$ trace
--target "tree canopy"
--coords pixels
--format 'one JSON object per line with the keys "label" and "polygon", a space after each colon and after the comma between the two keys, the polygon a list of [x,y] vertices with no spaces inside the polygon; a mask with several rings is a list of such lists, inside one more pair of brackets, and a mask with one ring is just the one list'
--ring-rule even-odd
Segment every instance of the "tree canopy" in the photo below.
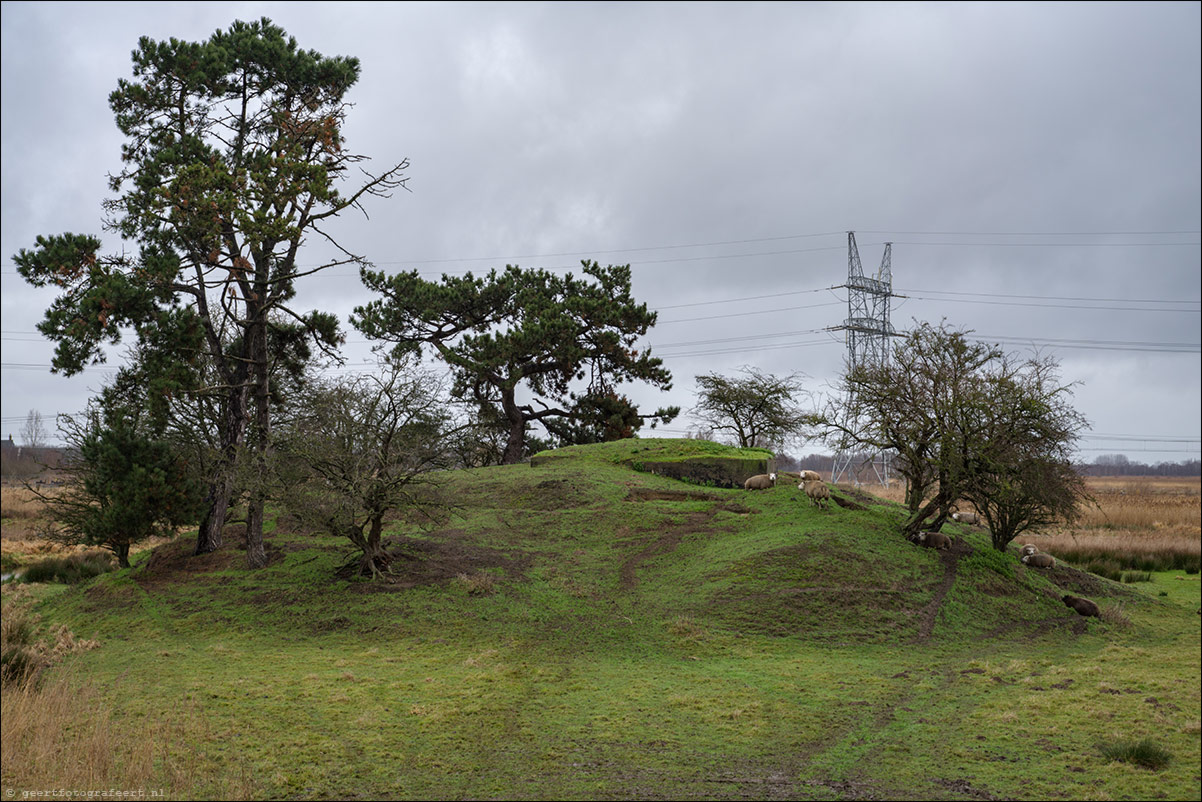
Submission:
{"label": "tree canopy", "polygon": [[1086,422],[1070,405],[1071,386],[1060,383],[1054,361],[1037,358],[1018,360],[994,346],[970,340],[968,333],[922,322],[893,347],[889,361],[861,363],[843,374],[844,401],[831,402],[819,418],[828,439],[874,453],[885,449],[895,454],[894,465],[906,482],[907,517],[902,529],[909,538],[925,528],[940,529],[959,499],[971,501],[990,525],[995,548],[1001,549],[1024,529],[1074,517],[1078,501],[1086,498],[1084,487],[1071,462],[1071,451]]}
{"label": "tree canopy", "polygon": [[441,508],[436,489],[435,471],[449,467],[453,456],[449,445],[453,427],[439,377],[420,371],[406,361],[383,361],[378,374],[362,374],[308,386],[300,412],[280,428],[279,455],[287,463],[280,472],[284,485],[283,498],[291,514],[306,523],[333,536],[347,538],[357,548],[357,575],[375,578],[388,571],[393,559],[385,548],[382,537],[385,516],[404,506],[410,513]]}
{"label": "tree canopy", "polygon": [[155,535],[172,536],[176,526],[195,523],[201,509],[204,488],[195,481],[184,455],[155,426],[136,396],[131,404],[125,388],[113,384],[80,417],[62,416],[60,430],[67,442],[67,455],[62,466],[67,482],[55,492],[33,491],[46,506],[52,522],[45,535],[59,542],[100,546],[113,552],[121,567],[129,567],[130,546]]}
{"label": "tree canopy", "polygon": [[420,351],[426,345],[453,370],[453,395],[475,403],[509,426],[502,463],[515,463],[521,458],[529,424],[543,422],[550,431],[573,436],[587,430],[582,436],[612,437],[628,436],[645,420],[668,422],[679,413],[679,408],[664,408],[642,415],[615,388],[624,381],[644,381],[665,390],[671,389],[671,374],[647,349],[639,350],[637,341],[655,323],[656,315],[631,297],[629,265],[601,267],[597,262],[583,261],[584,278],[510,266],[482,277],[444,275],[439,282],[423,280],[415,271],[392,275],[362,269],[364,285],[384,296],[356,309],[351,322],[367,336],[396,344],[397,352]]}
{"label": "tree canopy", "polygon": [[[270,333],[271,319],[283,317],[295,324],[314,345],[330,354],[341,340],[336,317],[319,311],[302,312],[291,307],[297,280],[335,265],[364,263],[336,242],[325,223],[370,195],[383,196],[402,184],[406,160],[367,178],[344,195],[340,188],[350,168],[366,158],[346,151],[341,131],[347,111],[346,93],[359,77],[359,61],[300,49],[295,40],[266,18],[253,22],[237,22],[203,42],[140,40],[133,54],[133,78],[120,80],[109,101],[126,141],[122,148],[123,169],[109,181],[117,196],[106,202],[105,228],[138,245],[137,255],[100,256],[101,240],[91,235],[67,234],[37,238],[34,250],[21,250],[14,259],[21,275],[34,285],[60,289],[38,330],[57,343],[53,369],[71,375],[104,358],[103,344],[120,342],[123,328],[132,326],[158,395],[197,391],[219,396],[221,458],[210,481],[208,508],[198,539],[197,552],[217,549],[233,489],[234,464],[248,441],[261,462],[267,446],[270,426],[272,362],[279,357]],[[262,497],[251,498],[248,526],[248,562],[256,567],[266,562],[261,543]],[[303,265],[298,259],[303,242],[312,234],[331,243],[336,256],[322,263]],[[205,372],[192,369],[201,358],[208,363]]]}
{"label": "tree canopy", "polygon": [[810,418],[794,398],[804,390],[800,374],[779,377],[745,366],[741,371],[743,377],[728,377],[717,374],[704,374],[696,377],[698,402],[690,411],[693,417],[714,432],[729,432],[739,447],[779,447],[789,438],[797,435]]}

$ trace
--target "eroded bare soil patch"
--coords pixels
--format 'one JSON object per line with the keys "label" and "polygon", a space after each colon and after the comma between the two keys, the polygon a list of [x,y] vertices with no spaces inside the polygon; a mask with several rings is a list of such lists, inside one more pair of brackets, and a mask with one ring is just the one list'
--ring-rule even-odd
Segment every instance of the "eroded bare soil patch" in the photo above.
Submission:
{"label": "eroded bare soil patch", "polygon": [[[506,551],[477,544],[474,537],[459,529],[445,529],[432,532],[423,539],[403,538],[389,552],[393,559],[390,573],[381,581],[356,583],[353,587],[363,592],[402,590],[419,586],[444,583],[462,575],[470,576],[498,568],[503,569],[507,579],[525,580],[524,572],[533,559],[527,554],[517,551]],[[351,578],[357,570],[357,563],[353,562],[338,571],[339,578]]]}

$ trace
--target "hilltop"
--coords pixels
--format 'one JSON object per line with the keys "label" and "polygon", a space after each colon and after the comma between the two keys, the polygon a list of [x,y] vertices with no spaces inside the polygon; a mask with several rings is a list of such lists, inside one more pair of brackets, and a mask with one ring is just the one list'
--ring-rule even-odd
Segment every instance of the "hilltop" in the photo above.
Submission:
{"label": "hilltop", "polygon": [[[899,507],[859,493],[860,509],[815,509],[793,483],[758,492],[709,487],[648,473],[647,465],[695,460],[745,462],[771,458],[769,453],[686,440],[631,440],[543,452],[529,465],[503,466],[450,473],[442,486],[449,506],[439,522],[396,521],[391,547],[396,557],[394,582],[345,584],[345,592],[378,594],[420,587],[435,589],[471,580],[494,596],[527,606],[551,605],[540,614],[592,620],[596,634],[634,615],[668,621],[685,616],[699,625],[738,635],[764,635],[849,644],[971,639],[982,635],[1020,637],[1057,628],[1083,631],[1086,623],[1064,607],[1059,596],[1066,592],[1099,598],[1129,598],[1131,590],[1062,565],[1047,573],[1025,568],[1011,555],[996,554],[983,531],[960,527],[951,551],[925,550],[898,535]],[[285,513],[270,540],[274,557],[260,585],[272,587],[269,609],[287,610],[289,619],[312,605],[313,582],[339,583],[338,561],[348,547],[341,541],[293,530]],[[233,591],[241,559],[232,551],[194,558],[184,540],[161,547],[128,577],[137,585],[170,598],[177,583],[196,589],[217,582]],[[259,625],[278,624],[266,610],[246,611]]]}
{"label": "hilltop", "polygon": [[[1092,716],[1098,693],[1128,731],[1167,733],[1180,762],[1164,774],[1127,778],[1115,797],[1190,787],[1198,740],[1185,729],[1198,713],[1197,616],[1193,611],[1062,565],[1040,573],[993,549],[984,531],[955,527],[956,548],[942,553],[914,546],[898,535],[901,509],[858,493],[855,508],[814,509],[793,483],[758,492],[708,486],[650,473],[648,464],[684,460],[758,460],[772,457],[695,441],[630,440],[542,453],[530,464],[450,472],[441,477],[447,508],[433,523],[402,517],[389,530],[396,572],[391,583],[347,580],[348,544],[300,530],[284,511],[268,536],[270,566],[247,572],[236,548],[193,558],[186,538],[160,546],[129,569],[100,577],[89,585],[46,595],[41,612],[102,646],[78,658],[87,675],[112,688],[114,709],[141,719],[186,704],[209,725],[200,745],[215,778],[241,764],[261,798],[331,798],[1042,798],[1095,790],[1112,774],[1090,741],[1106,737],[1110,719]],[[1127,630],[1078,616],[1059,602],[1066,591],[1126,610]],[[201,783],[195,795],[221,793]]]}

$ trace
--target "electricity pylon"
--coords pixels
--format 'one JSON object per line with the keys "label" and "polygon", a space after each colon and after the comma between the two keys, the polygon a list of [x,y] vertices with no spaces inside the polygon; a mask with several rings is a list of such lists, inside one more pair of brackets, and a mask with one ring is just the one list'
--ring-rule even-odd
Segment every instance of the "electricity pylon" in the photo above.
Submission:
{"label": "electricity pylon", "polygon": [[[858,366],[870,364],[885,364],[889,358],[889,339],[895,332],[889,320],[892,294],[891,243],[887,241],[880,266],[874,277],[864,276],[854,232],[848,231],[848,317],[840,328],[847,332],[847,370],[851,371]],[[832,474],[832,482],[836,482],[846,473],[851,473],[854,482],[859,485],[858,474],[850,468],[855,456],[851,441],[845,435],[836,454]],[[883,484],[887,484],[889,476],[889,455],[885,453],[874,454],[871,463],[878,479]],[[844,401],[843,411],[848,424],[854,424],[857,413],[856,399],[849,396]]]}

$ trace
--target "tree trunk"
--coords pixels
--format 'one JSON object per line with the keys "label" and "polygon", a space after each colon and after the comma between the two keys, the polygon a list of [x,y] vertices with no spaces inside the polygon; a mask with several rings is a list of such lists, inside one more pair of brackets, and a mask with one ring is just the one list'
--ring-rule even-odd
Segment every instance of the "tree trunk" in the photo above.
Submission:
{"label": "tree trunk", "polygon": [[383,514],[373,515],[370,521],[369,532],[365,540],[357,529],[349,538],[363,550],[359,560],[358,575],[374,579],[388,571],[392,561],[391,557],[383,547],[382,542]]}
{"label": "tree trunk", "polygon": [[253,569],[265,567],[267,562],[263,540],[263,517],[266,493],[264,485],[268,468],[267,457],[270,436],[269,379],[266,322],[265,312],[260,312],[248,333],[249,354],[252,361],[253,373],[255,422],[254,426],[255,474],[253,478],[246,530],[247,548],[247,567]]}
{"label": "tree trunk", "polygon": [[223,531],[235,484],[235,468],[239,451],[245,439],[248,388],[240,383],[245,371],[237,371],[237,385],[230,389],[229,396],[223,405],[222,438],[222,456],[215,468],[206,499],[208,508],[199,528],[195,555],[210,553],[221,547],[223,540]]}
{"label": "tree trunk", "polygon": [[508,440],[501,460],[502,464],[515,464],[520,462],[525,444],[525,421],[515,402],[513,389],[507,389],[502,390],[502,405],[506,418],[510,424]]}
{"label": "tree trunk", "polygon": [[[222,536],[229,505],[233,491],[233,477],[231,468],[212,480],[207,496],[208,508],[199,526],[197,545],[193,555],[198,555],[212,552],[220,548],[223,542]],[[227,461],[223,458],[218,465],[224,465]]]}
{"label": "tree trunk", "polygon": [[248,516],[246,528],[247,542],[247,567],[254,569],[261,568],[267,566],[267,560],[262,535],[264,504],[261,492],[257,490],[252,493],[252,497],[248,505]]}
{"label": "tree trunk", "polygon": [[933,513],[939,513],[932,531],[937,531],[946,520],[946,511],[948,503],[940,490],[933,499],[909,517],[903,527],[903,533],[907,539],[912,539],[923,530],[928,519]]}
{"label": "tree trunk", "polygon": [[118,562],[119,568],[130,568],[129,556],[130,544],[128,543],[119,543],[115,545],[113,550]]}

